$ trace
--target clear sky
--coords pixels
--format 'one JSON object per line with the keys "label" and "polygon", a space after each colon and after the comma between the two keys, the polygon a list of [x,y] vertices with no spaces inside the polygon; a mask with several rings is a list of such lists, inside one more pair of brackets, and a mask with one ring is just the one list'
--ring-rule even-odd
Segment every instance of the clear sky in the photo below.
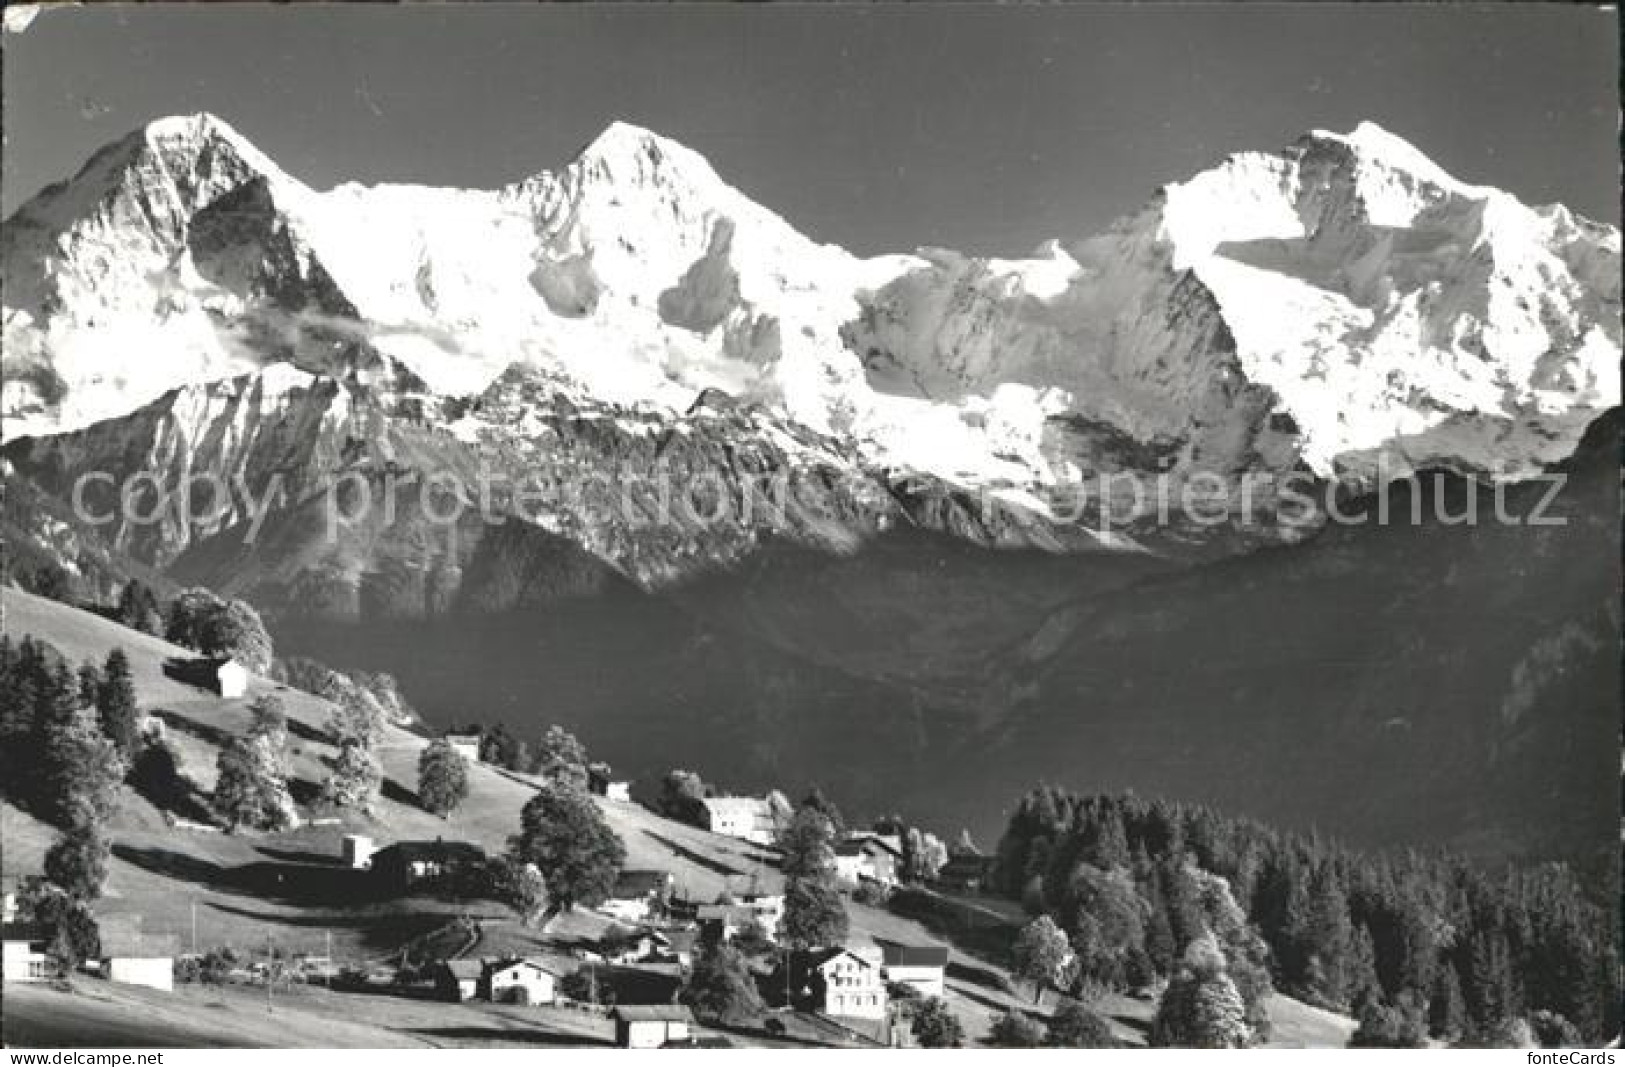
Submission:
{"label": "clear sky", "polygon": [[1561,5],[1248,4],[1081,6],[683,5],[193,5],[51,9],[4,42],[5,211],[75,168],[98,146],[159,115],[210,109],[311,185],[390,180],[492,187],[562,164],[615,117],[647,126],[701,151],[727,179],[810,235],[867,253],[935,243],[979,252],[1024,252],[1049,236],[1084,237],[1138,206],[1160,183],[1183,178],[1235,150],[1281,147],[1309,128],[1347,130],[1367,118],[1409,139],[1456,175],[1615,222],[1619,211],[1616,13]]}

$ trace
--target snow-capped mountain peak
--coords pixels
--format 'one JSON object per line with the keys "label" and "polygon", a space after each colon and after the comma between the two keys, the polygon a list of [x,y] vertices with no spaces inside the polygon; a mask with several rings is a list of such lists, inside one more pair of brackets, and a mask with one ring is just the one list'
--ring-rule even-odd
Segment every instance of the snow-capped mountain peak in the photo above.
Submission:
{"label": "snow-capped mountain peak", "polygon": [[1619,233],[1558,208],[1530,208],[1496,189],[1459,182],[1398,136],[1367,122],[1348,134],[1313,131],[1280,152],[1241,152],[1188,180],[1164,186],[1147,206],[1093,239],[1049,243],[1028,259],[983,259],[940,249],[865,259],[813,241],[727,183],[699,153],[630,123],[612,123],[567,166],[494,191],[351,184],[317,193],[290,176],[223,121],[207,114],[160,119],[98,154],[73,180],[40,193],[4,227],[7,430],[10,435],[65,429],[124,412],[170,388],[286,361],[313,373],[384,374],[397,390],[472,397],[514,363],[532,364],[588,399],[685,411],[704,390],[720,390],[852,443],[872,464],[976,485],[1005,480],[1032,488],[1125,466],[1171,472],[1309,469],[1327,477],[1369,481],[1378,467],[1441,464],[1492,476],[1515,475],[1564,456],[1594,414],[1618,402]]}
{"label": "snow-capped mountain peak", "polygon": [[582,149],[568,169],[589,178],[620,185],[683,184],[693,188],[720,185],[722,181],[704,157],[683,145],[640,126],[616,119]]}
{"label": "snow-capped mountain peak", "polygon": [[1368,120],[1360,122],[1348,135],[1318,129],[1311,132],[1305,140],[1311,142],[1343,144],[1364,163],[1378,165],[1387,169],[1407,172],[1417,178],[1453,191],[1464,192],[1476,189],[1452,177],[1410,142]]}

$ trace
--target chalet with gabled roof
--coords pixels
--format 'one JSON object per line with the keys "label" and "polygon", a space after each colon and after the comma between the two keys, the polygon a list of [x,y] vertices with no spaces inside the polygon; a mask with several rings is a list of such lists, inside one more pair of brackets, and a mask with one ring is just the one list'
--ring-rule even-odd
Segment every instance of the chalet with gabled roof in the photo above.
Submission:
{"label": "chalet with gabled roof", "polygon": [[892,943],[882,943],[882,964],[883,976],[886,981],[914,989],[924,998],[945,996],[945,974],[949,958],[949,948],[939,945],[907,945]]}

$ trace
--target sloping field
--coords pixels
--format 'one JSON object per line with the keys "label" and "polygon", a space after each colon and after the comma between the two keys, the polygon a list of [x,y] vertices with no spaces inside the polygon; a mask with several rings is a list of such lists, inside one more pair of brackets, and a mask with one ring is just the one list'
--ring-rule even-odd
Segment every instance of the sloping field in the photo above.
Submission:
{"label": "sloping field", "polygon": [[[391,727],[381,753],[387,780],[373,820],[346,814],[342,820],[277,834],[225,833],[179,827],[129,789],[111,831],[116,855],[100,914],[124,917],[149,933],[173,933],[203,949],[224,944],[259,952],[270,942],[291,951],[325,954],[330,943],[337,958],[363,959],[387,956],[406,941],[463,913],[503,918],[507,910],[495,905],[417,898],[369,901],[356,880],[365,876],[335,867],[344,832],[367,833],[381,844],[402,839],[466,840],[495,853],[518,828],[519,811],[535,789],[531,781],[481,764],[470,768],[470,798],[448,819],[436,818],[415,805],[416,764],[426,739],[409,731]],[[249,724],[248,704],[261,693],[276,692],[285,703],[290,725],[291,789],[301,802],[314,796],[336,750],[325,739],[329,703],[262,678],[252,679],[247,697],[229,701],[178,680],[164,669],[194,657],[194,653],[80,610],[9,588],[0,590],[4,632],[15,640],[29,634],[46,640],[74,662],[102,661],[114,646],[128,653],[141,708],[164,719],[167,737],[181,753],[184,773],[202,793],[212,789],[219,747]],[[629,866],[670,869],[681,889],[708,898],[755,883],[765,890],[780,884],[765,852],[747,844],[663,820],[634,805],[603,800],[605,816],[627,844]],[[9,805],[0,805],[4,873],[11,876],[36,873],[56,831]]]}

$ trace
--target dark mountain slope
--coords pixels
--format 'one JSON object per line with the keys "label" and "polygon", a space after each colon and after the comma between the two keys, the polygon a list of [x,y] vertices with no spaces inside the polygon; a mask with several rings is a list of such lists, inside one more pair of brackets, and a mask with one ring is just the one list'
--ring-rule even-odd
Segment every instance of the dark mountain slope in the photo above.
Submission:
{"label": "dark mountain slope", "polygon": [[[1565,524],[1442,526],[1432,515],[1463,515],[1469,493],[1486,514],[1493,505],[1490,491],[1450,477],[1416,495],[1425,523],[1375,525],[1375,499],[1358,502],[1373,522],[1328,528],[1313,544],[1221,562],[1070,604],[1010,654],[1004,682],[1023,694],[1011,721],[945,779],[958,785],[979,772],[981,794],[999,796],[1034,780],[1209,800],[1295,826],[1320,826],[1371,844],[1449,844],[1483,855],[1582,855],[1611,870],[1617,822],[1619,650],[1618,413],[1597,422],[1547,515]],[[1507,512],[1528,518],[1547,489],[1531,484],[1509,490]],[[1391,515],[1409,515],[1412,491],[1394,486]],[[951,811],[971,811],[939,789],[929,799]]]}

